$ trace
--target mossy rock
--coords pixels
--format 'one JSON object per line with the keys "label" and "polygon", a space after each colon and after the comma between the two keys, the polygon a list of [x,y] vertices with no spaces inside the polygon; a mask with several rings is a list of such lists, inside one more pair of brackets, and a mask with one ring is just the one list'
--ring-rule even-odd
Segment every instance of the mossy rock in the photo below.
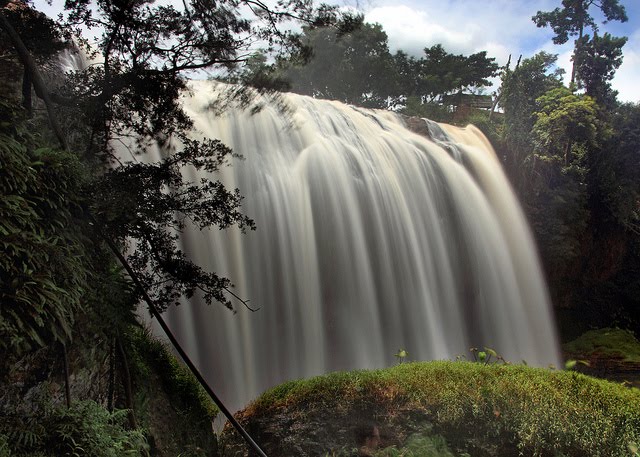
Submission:
{"label": "mossy rock", "polygon": [[[236,416],[270,456],[303,456],[346,455],[355,446],[353,429],[364,422],[374,422],[380,429],[383,447],[404,445],[408,437],[417,434],[441,435],[455,455],[490,456],[608,456],[630,456],[629,447],[640,441],[640,390],[589,377],[579,373],[510,365],[484,365],[475,362],[438,362],[406,363],[385,370],[340,372],[305,380],[288,382],[268,391]],[[228,427],[222,435],[222,456],[250,456],[244,444]]]}
{"label": "mossy rock", "polygon": [[631,331],[617,328],[602,328],[604,329],[591,330],[586,332],[576,339],[568,343],[563,346],[565,352],[578,356],[582,356],[588,358],[605,358],[616,359],[625,362],[636,363],[640,363],[640,342]]}
{"label": "mossy rock", "polygon": [[130,356],[131,373],[136,394],[135,403],[136,414],[141,420],[141,424],[148,430],[152,456],[161,457],[171,457],[175,456],[192,457],[217,456],[217,439],[212,427],[212,421],[219,411],[192,374],[171,352],[165,344],[151,336],[147,330],[137,329],[128,334],[128,352]]}

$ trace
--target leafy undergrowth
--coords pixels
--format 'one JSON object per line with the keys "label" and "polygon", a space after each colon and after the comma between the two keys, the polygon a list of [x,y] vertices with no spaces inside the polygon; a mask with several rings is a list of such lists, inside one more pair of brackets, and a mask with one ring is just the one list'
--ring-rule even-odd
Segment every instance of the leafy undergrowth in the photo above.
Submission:
{"label": "leafy undergrowth", "polygon": [[0,422],[0,457],[40,457],[73,456],[111,457],[148,455],[148,445],[142,430],[128,430],[126,426],[127,410],[111,412],[93,401],[75,402],[69,409],[61,405],[55,406],[48,405],[41,413],[31,416],[17,416]]}
{"label": "leafy undergrowth", "polygon": [[603,328],[605,329],[592,330],[588,331],[576,339],[564,345],[565,351],[574,354],[580,354],[586,357],[596,356],[605,357],[617,358],[627,362],[631,362],[640,363],[640,343],[631,331],[615,328]]}
{"label": "leafy undergrowth", "polygon": [[[359,420],[373,420],[380,428],[384,446],[403,445],[410,435],[427,432],[442,436],[456,455],[467,453],[474,456],[630,456],[632,447],[640,441],[640,391],[573,372],[509,365],[485,365],[477,363],[440,361],[402,364],[389,369],[369,371],[339,372],[306,380],[289,382],[268,391],[238,415],[265,447],[268,455],[322,455],[354,447],[350,430]],[[242,447],[235,447],[229,433],[224,455],[243,455]]]}

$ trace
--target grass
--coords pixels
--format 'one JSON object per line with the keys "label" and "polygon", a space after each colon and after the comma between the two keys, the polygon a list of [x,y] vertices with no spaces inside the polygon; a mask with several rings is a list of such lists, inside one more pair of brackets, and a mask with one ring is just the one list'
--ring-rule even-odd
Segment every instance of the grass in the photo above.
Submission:
{"label": "grass", "polygon": [[588,331],[576,339],[562,346],[566,352],[582,355],[586,357],[593,356],[601,356],[622,359],[622,361],[640,363],[640,343],[631,331],[614,328],[603,328],[605,329],[592,330]]}
{"label": "grass", "polygon": [[429,424],[434,433],[442,435],[457,451],[478,455],[587,456],[629,456],[629,446],[640,441],[640,390],[568,371],[554,371],[517,365],[484,365],[479,363],[439,361],[435,362],[405,363],[385,370],[341,372],[299,381],[288,382],[266,392],[241,413],[241,418],[248,423],[257,418],[263,418],[280,411],[303,422],[308,411],[327,411],[327,423],[336,415],[349,416],[349,408],[364,402],[373,405],[378,417],[395,418],[403,412],[419,413],[422,421]]}

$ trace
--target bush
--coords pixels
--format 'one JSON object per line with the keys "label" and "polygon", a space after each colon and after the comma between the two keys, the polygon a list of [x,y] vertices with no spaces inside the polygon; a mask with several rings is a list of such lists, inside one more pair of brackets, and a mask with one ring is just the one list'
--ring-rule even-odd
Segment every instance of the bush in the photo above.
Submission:
{"label": "bush", "polygon": [[[110,412],[93,401],[82,401],[74,404],[69,408],[58,406],[54,407],[46,406],[41,414],[28,417],[7,418],[6,422],[0,423],[0,455],[16,457],[27,456],[33,457],[38,456],[47,457],[74,456],[113,457],[146,455],[148,447],[142,430],[125,430],[127,410]],[[3,436],[6,440],[3,446]]]}
{"label": "bush", "polygon": [[592,356],[601,356],[621,359],[630,362],[640,362],[640,343],[631,331],[615,328],[603,328],[605,329],[592,330],[588,331],[576,339],[564,345],[563,347],[565,351],[587,357]]}

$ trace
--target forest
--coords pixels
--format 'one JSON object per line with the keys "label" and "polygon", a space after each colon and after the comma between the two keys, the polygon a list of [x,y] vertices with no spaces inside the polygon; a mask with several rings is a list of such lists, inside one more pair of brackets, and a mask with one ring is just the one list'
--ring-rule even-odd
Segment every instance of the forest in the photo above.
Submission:
{"label": "forest", "polygon": [[[260,319],[259,301],[239,293],[234,278],[206,268],[191,257],[180,236],[186,230],[236,230],[246,236],[262,228],[244,208],[247,196],[220,177],[240,155],[219,138],[193,136],[194,120],[185,109],[183,94],[193,90],[190,81],[209,78],[228,88],[211,111],[251,110],[256,100],[269,100],[287,116],[286,92],[395,115],[408,124],[418,117],[456,126],[475,125],[489,140],[531,227],[548,287],[565,367],[537,369],[505,359],[491,347],[472,348],[462,362],[404,363],[405,350],[398,350],[396,371],[340,373],[277,387],[236,416],[269,455],[344,455],[348,432],[332,433],[323,421],[344,429],[351,413],[332,403],[339,398],[385,427],[380,455],[495,456],[640,455],[640,342],[640,104],[620,101],[611,83],[622,63],[627,38],[600,32],[604,23],[630,21],[622,0],[558,0],[556,9],[538,12],[530,20],[539,28],[552,30],[554,44],[573,43],[570,78],[566,78],[555,54],[514,55],[502,66],[486,50],[466,55],[448,51],[443,44],[426,44],[421,55],[391,49],[386,31],[356,9],[296,0],[269,3],[258,0],[159,2],[140,0],[66,1],[60,17],[47,17],[38,1],[0,0],[0,243],[0,456],[251,455],[229,424],[219,436],[210,427],[220,405],[210,398],[210,388],[167,344],[157,341],[140,317],[141,309],[157,320],[189,298],[232,316],[246,312]],[[196,170],[202,178],[192,181],[184,170]],[[123,148],[133,157],[153,159],[123,160]]]}

